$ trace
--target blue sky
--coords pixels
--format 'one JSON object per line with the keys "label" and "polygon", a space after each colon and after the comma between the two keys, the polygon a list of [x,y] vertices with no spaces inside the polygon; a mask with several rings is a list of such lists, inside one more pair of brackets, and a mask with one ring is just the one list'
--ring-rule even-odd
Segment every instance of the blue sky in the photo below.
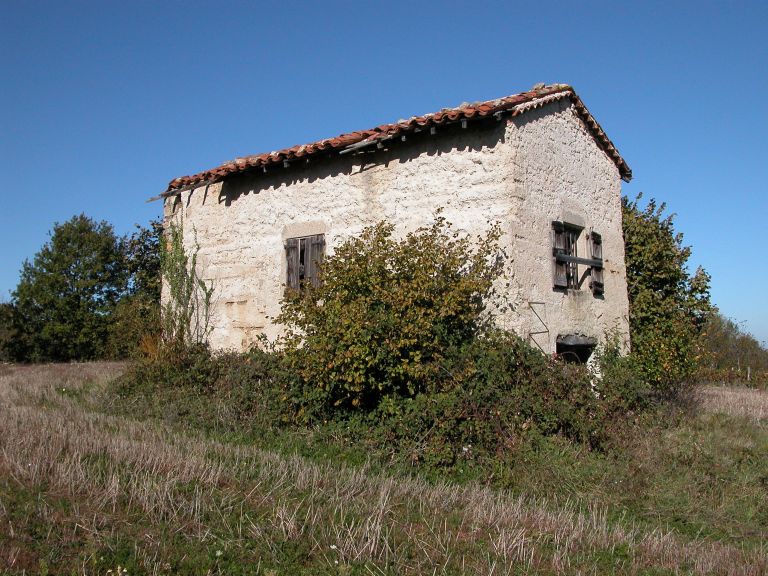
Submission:
{"label": "blue sky", "polygon": [[43,2],[7,1],[2,10],[4,29],[0,41],[0,168],[3,180],[0,239],[0,298],[9,298],[22,263],[40,248],[53,224],[80,212],[112,222],[119,234],[159,214],[161,206],[144,200],[164,190],[170,178],[203,170],[238,156],[272,150],[447,107],[524,91],[537,82],[572,84],[633,169],[635,179],[623,189],[631,197],[639,192],[667,203],[693,252],[692,265],[703,265],[712,275],[712,297],[721,310],[764,341],[768,339],[766,239],[768,206],[766,183],[768,56],[768,2],[646,2],[635,5],[616,2],[194,2]]}

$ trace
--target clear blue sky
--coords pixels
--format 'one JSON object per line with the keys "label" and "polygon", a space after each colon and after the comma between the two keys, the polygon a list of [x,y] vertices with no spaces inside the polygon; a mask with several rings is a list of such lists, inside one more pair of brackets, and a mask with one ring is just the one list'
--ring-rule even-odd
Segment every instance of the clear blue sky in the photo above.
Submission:
{"label": "clear blue sky", "polygon": [[524,91],[537,82],[572,84],[633,169],[635,179],[623,189],[630,197],[642,192],[667,203],[693,252],[692,265],[703,265],[712,275],[712,298],[726,315],[741,322],[761,340],[768,340],[768,306],[764,303],[768,281],[766,168],[768,69],[768,2],[621,3],[617,2],[274,2],[41,2],[16,0],[3,4],[0,43],[0,166],[3,190],[0,224],[0,298],[6,298],[17,283],[20,265],[40,248],[54,223],[81,212],[112,222],[119,234],[160,214],[160,203],[146,204],[144,200],[164,190],[169,179],[214,166],[237,156],[268,151],[447,107]]}

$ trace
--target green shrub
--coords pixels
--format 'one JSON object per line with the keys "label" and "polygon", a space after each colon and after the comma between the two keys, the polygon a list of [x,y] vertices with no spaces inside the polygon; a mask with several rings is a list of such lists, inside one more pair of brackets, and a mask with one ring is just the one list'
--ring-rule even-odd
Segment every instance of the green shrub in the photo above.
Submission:
{"label": "green shrub", "polygon": [[497,244],[501,231],[494,225],[474,246],[472,240],[454,233],[443,217],[438,216],[432,226],[421,228],[398,241],[393,238],[393,225],[382,223],[365,229],[360,237],[348,240],[323,262],[321,287],[306,286],[285,298],[278,321],[287,327],[287,335],[283,341],[288,364],[307,386],[297,400],[311,413],[328,413],[341,409],[373,409],[387,397],[413,397],[422,392],[440,392],[447,351],[471,342],[489,323],[488,304],[494,292],[494,282],[501,276],[504,260]]}
{"label": "green shrub", "polygon": [[679,392],[681,384],[692,375],[696,367],[700,332],[711,307],[709,297],[709,275],[700,267],[692,276],[686,267],[692,250],[682,244],[682,235],[674,232],[673,215],[664,216],[665,205],[650,200],[644,209],[639,208],[639,197],[633,201],[623,197],[622,202],[630,318],[630,334],[634,359],[657,396],[673,396]]}
{"label": "green shrub", "polygon": [[312,431],[338,444],[365,446],[372,453],[434,469],[501,466],[533,437],[560,436],[590,447],[600,447],[625,414],[641,407],[648,393],[635,361],[621,356],[619,345],[607,345],[599,357],[602,379],[598,379],[584,366],[567,364],[542,354],[515,335],[493,325],[494,286],[501,276],[504,261],[497,247],[498,226],[475,243],[452,232],[449,224],[439,217],[431,227],[419,229],[398,242],[390,225],[380,223],[345,243],[322,264],[323,285],[288,294],[278,321],[288,326],[288,335],[274,348],[255,349],[246,354],[212,353],[205,344],[189,345],[136,364],[119,383],[119,394],[133,397],[132,406],[144,406],[143,411],[217,430],[250,430],[257,434],[284,426]]}
{"label": "green shrub", "polygon": [[123,298],[117,303],[113,312],[106,347],[107,355],[112,358],[132,358],[155,355],[160,332],[160,304],[158,300],[150,299],[142,295],[130,295]]}
{"label": "green shrub", "polygon": [[600,378],[594,380],[594,391],[601,400],[601,404],[604,411],[622,414],[647,407],[652,398],[653,389],[644,376],[642,368],[634,355],[624,355],[618,339],[608,335],[606,341],[597,352]]}
{"label": "green shrub", "polygon": [[597,402],[590,389],[588,374],[584,368],[560,363],[549,359],[513,334],[495,330],[475,339],[453,354],[446,367],[447,376],[439,391],[419,394],[414,399],[404,399],[381,406],[379,413],[389,434],[387,441],[399,446],[415,460],[424,460],[428,465],[442,467],[467,459],[481,460],[498,457],[516,448],[524,437],[532,433],[561,434],[582,441],[590,442],[597,430],[596,412]]}
{"label": "green shrub", "polygon": [[628,414],[644,407],[646,390],[638,369],[629,358],[620,356],[615,347],[608,347],[599,360],[602,377],[598,379],[583,365],[567,364],[544,355],[512,333],[495,329],[487,331],[458,349],[447,352],[442,384],[437,391],[419,393],[413,397],[388,397],[382,400],[377,409],[364,417],[344,416],[365,423],[354,431],[356,435],[367,438],[378,450],[387,447],[397,456],[436,469],[466,465],[469,461],[482,466],[506,461],[535,437],[559,436],[592,448],[601,448],[624,423]]}
{"label": "green shrub", "polygon": [[458,237],[444,219],[395,241],[391,225],[380,223],[341,245],[322,265],[323,285],[288,294],[278,321],[289,327],[284,345],[284,369],[298,380],[285,388],[301,422],[347,421],[356,436],[376,449],[391,449],[395,455],[441,468],[467,460],[495,459],[514,450],[529,434],[558,435],[592,446],[600,446],[624,414],[640,407],[647,393],[636,362],[620,356],[618,346],[608,346],[600,359],[603,378],[598,380],[583,366],[569,365],[549,358],[513,334],[495,327],[491,306],[496,306],[494,286],[501,276],[504,260],[498,248],[499,229],[494,227],[474,245],[470,239]]}
{"label": "green shrub", "polygon": [[213,353],[206,345],[196,345],[177,350],[172,357],[164,356],[136,360],[113,385],[112,390],[118,397],[129,400],[132,415],[140,417],[159,417],[166,420],[185,422],[204,429],[238,433],[270,430],[292,421],[291,404],[287,401],[292,380],[284,369],[279,355],[258,349],[242,354],[230,352]]}
{"label": "green shrub", "polygon": [[120,391],[126,393],[164,388],[177,388],[184,387],[202,390],[213,388],[219,376],[220,368],[208,346],[198,345],[181,349],[172,357],[163,356],[138,360],[131,365],[125,375],[119,379]]}
{"label": "green shrub", "polygon": [[[643,406],[642,380],[629,359],[610,352],[601,357],[602,380],[596,381],[584,366],[568,364],[547,357],[510,332],[491,328],[467,343],[444,351],[440,374],[434,381],[434,390],[422,391],[412,396],[389,394],[369,411],[340,409],[328,411],[311,419],[312,434],[337,446],[364,446],[372,454],[435,471],[476,466],[480,470],[502,464],[539,437],[559,436],[593,448],[601,448],[628,413]],[[313,400],[303,395],[315,391],[297,378],[291,365],[281,353],[256,348],[245,354],[213,353],[205,346],[195,346],[172,358],[136,361],[118,381],[115,390],[131,406],[132,416],[151,416],[188,423],[207,430],[263,436],[281,429],[306,430],[307,413],[296,413]]]}

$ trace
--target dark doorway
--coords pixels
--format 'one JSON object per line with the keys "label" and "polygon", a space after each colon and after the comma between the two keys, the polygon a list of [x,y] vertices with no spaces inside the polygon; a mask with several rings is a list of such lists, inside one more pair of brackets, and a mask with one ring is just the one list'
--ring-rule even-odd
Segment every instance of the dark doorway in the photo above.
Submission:
{"label": "dark doorway", "polygon": [[556,341],[556,355],[567,363],[574,363],[583,364],[587,362],[591,356],[597,344],[598,339],[579,334],[569,334],[565,335],[558,335]]}

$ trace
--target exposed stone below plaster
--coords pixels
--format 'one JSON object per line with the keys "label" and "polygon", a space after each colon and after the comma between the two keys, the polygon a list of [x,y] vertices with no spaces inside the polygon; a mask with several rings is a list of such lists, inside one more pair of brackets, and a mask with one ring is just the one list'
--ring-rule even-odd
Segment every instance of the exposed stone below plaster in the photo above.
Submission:
{"label": "exposed stone below plaster", "polygon": [[[512,280],[508,296],[515,309],[500,320],[501,324],[532,340],[546,352],[553,352],[558,334],[578,333],[600,339],[609,331],[628,338],[628,312],[620,202],[620,179],[616,166],[596,144],[566,99],[503,122],[492,122],[485,127],[442,129],[435,137],[424,134],[373,154],[335,157],[306,166],[230,178],[224,182],[183,193],[175,214],[183,219],[187,245],[191,250],[195,235],[200,247],[198,272],[215,286],[211,343],[214,347],[241,349],[250,345],[261,332],[274,339],[281,331],[271,320],[279,313],[286,273],[284,242],[287,238],[324,233],[328,252],[344,240],[381,219],[392,222],[400,236],[433,221],[437,207],[456,229],[474,236],[485,232],[492,220],[502,223],[502,245],[509,256],[506,273]],[[601,299],[593,296],[586,285],[579,291],[553,291],[551,221],[566,220],[585,228],[578,245],[579,255],[587,255],[586,232],[593,229],[603,235],[605,295]],[[166,217],[170,219],[175,199],[166,199]]]}

